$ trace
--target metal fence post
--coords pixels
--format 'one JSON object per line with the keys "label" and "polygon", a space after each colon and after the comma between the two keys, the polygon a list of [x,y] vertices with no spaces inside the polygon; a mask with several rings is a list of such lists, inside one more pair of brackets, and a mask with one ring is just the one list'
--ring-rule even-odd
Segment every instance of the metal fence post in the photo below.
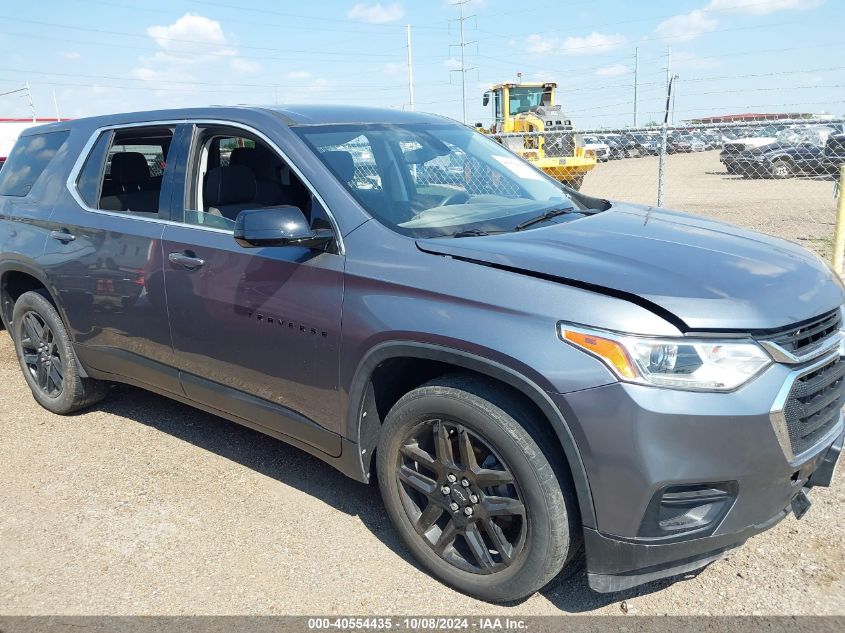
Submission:
{"label": "metal fence post", "polygon": [[843,258],[845,255],[845,165],[840,166],[838,196],[837,214],[835,228],[833,253],[832,257],[833,267],[838,274],[842,274]]}
{"label": "metal fence post", "polygon": [[668,129],[665,121],[662,126],[661,143],[659,157],[658,191],[657,198],[657,206],[662,208],[664,201],[665,169],[665,162],[667,150]]}

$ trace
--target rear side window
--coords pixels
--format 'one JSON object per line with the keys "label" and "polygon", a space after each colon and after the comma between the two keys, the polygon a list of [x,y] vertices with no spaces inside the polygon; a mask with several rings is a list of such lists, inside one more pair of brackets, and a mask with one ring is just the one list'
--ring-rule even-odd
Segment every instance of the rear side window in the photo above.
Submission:
{"label": "rear side window", "polygon": [[170,127],[118,129],[104,133],[93,146],[78,177],[76,185],[79,195],[88,207],[126,213],[155,215],[159,213],[160,197],[168,153],[172,142],[174,129]]}
{"label": "rear side window", "polygon": [[68,131],[61,131],[21,137],[14,146],[0,173],[0,195],[23,197],[28,195],[38,179],[59,150],[65,143],[69,135]]}

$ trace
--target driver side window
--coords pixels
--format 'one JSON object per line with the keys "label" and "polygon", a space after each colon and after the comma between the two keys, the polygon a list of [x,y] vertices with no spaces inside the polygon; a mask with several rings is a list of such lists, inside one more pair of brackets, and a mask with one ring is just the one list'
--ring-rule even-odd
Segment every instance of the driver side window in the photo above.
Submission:
{"label": "driver side window", "polygon": [[244,130],[215,127],[199,127],[196,132],[188,171],[184,218],[184,223],[222,229],[233,230],[238,213],[244,210],[288,205],[298,207],[310,222],[312,209],[312,197],[310,191],[279,155],[260,139],[251,137]]}

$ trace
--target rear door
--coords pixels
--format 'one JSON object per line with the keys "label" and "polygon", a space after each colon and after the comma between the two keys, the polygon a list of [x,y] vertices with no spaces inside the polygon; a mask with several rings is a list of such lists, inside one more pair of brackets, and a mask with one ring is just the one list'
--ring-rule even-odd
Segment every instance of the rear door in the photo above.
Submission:
{"label": "rear door", "polygon": [[170,216],[170,187],[169,152],[179,128],[176,124],[108,128],[97,131],[71,173],[69,187],[56,206],[51,219],[51,237],[48,241],[43,264],[49,279],[56,289],[80,357],[85,365],[105,373],[127,377],[144,385],[176,393],[180,391],[177,372],[172,368],[173,358],[163,283],[161,239],[165,224]]}
{"label": "rear door", "polygon": [[174,222],[165,227],[163,239],[164,273],[174,350],[185,393],[191,398],[269,430],[292,437],[335,455],[340,453],[339,437],[324,431],[341,431],[338,385],[338,363],[343,287],[344,258],[335,246],[330,253],[299,247],[242,248],[234,241],[232,231],[237,214],[242,210],[287,204],[300,207],[314,226],[332,227],[327,214],[312,190],[285,159],[254,132],[214,125],[196,125],[184,165],[178,169],[186,174],[183,190],[174,195]]}

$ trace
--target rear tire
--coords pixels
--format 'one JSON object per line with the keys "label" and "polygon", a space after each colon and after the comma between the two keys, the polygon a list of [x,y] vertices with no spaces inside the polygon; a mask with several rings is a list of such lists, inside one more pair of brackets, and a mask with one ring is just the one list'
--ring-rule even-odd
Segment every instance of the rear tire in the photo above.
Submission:
{"label": "rear tire", "polygon": [[788,161],[784,159],[780,159],[773,162],[770,169],[771,177],[775,179],[782,179],[792,177],[794,174],[794,170],[792,164]]}
{"label": "rear tire", "polygon": [[16,352],[24,377],[36,400],[42,407],[56,414],[66,414],[89,406],[99,401],[106,395],[107,385],[101,381],[80,377],[78,363],[67,331],[55,307],[40,291],[31,291],[23,294],[15,301],[11,330]]}
{"label": "rear tire", "polygon": [[380,489],[389,517],[411,553],[433,576],[462,592],[487,601],[513,601],[535,593],[557,575],[582,544],[574,491],[565,463],[553,448],[558,439],[516,398],[472,375],[457,374],[437,379],[403,396],[390,411],[382,428],[377,455]]}

